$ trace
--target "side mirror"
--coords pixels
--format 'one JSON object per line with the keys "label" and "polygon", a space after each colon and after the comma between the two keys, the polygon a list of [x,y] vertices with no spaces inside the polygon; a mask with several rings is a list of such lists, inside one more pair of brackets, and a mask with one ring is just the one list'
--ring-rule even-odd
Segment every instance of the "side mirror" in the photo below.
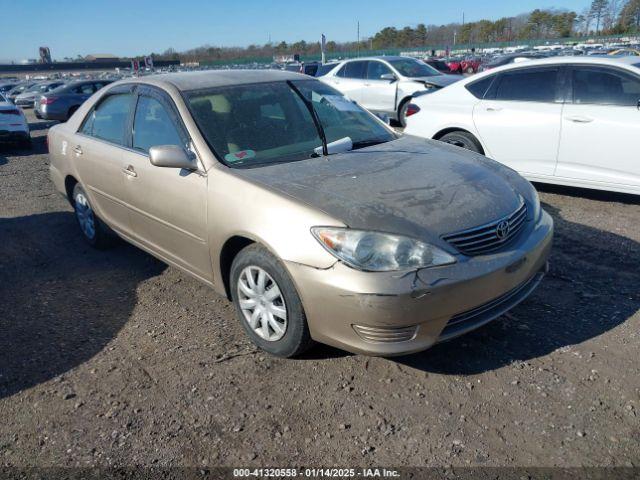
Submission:
{"label": "side mirror", "polygon": [[149,153],[150,161],[154,166],[172,168],[178,168],[190,170],[196,170],[197,166],[196,162],[184,148],[174,145],[163,145],[159,146],[154,146],[150,148]]}
{"label": "side mirror", "polygon": [[394,82],[398,79],[397,78],[393,73],[385,73],[380,76],[380,79],[389,81],[393,83]]}

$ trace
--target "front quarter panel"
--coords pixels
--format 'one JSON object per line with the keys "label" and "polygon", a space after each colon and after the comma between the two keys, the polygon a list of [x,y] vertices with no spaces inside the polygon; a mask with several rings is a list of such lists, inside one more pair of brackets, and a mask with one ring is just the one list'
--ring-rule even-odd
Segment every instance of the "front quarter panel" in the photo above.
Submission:
{"label": "front quarter panel", "polygon": [[214,273],[214,282],[217,292],[224,294],[220,261],[221,250],[229,239],[236,236],[244,237],[261,244],[283,261],[309,266],[319,269],[327,269],[336,263],[337,259],[327,252],[313,236],[309,230],[314,226],[330,226],[345,227],[343,223],[320,211],[283,194],[272,191],[268,188],[239,177],[232,170],[221,165],[213,168],[208,172],[208,216],[210,248]]}

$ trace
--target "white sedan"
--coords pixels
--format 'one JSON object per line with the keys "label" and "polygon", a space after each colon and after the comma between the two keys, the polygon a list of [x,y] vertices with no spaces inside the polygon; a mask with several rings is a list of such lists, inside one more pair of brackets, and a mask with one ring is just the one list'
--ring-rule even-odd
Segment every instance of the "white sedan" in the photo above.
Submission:
{"label": "white sedan", "polygon": [[9,102],[0,93],[0,143],[8,142],[17,143],[24,147],[29,147],[31,143],[29,124],[22,110],[15,105]]}
{"label": "white sedan", "polygon": [[636,58],[569,57],[538,60],[505,66],[466,79],[439,91],[413,100],[420,111],[408,118],[406,134],[435,139],[484,154],[518,171],[528,179],[539,182],[640,194],[640,157],[638,153],[638,139],[640,135],[640,61]]}

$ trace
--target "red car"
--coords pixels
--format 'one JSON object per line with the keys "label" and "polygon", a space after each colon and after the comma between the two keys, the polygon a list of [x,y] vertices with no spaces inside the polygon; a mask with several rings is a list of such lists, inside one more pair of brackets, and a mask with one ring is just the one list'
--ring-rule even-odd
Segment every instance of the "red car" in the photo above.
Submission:
{"label": "red car", "polygon": [[465,74],[473,74],[477,72],[481,64],[481,59],[474,57],[470,57],[463,59],[449,59],[448,65],[452,73]]}

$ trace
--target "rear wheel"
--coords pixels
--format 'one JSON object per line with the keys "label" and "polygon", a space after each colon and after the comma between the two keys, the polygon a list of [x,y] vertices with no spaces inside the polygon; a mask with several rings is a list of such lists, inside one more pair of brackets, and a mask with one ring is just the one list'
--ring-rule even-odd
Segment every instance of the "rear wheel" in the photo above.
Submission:
{"label": "rear wheel", "polygon": [[463,148],[478,153],[482,154],[482,148],[478,140],[470,133],[462,131],[455,131],[446,134],[439,139],[440,141]]}
{"label": "rear wheel", "polygon": [[76,217],[85,241],[97,249],[103,249],[109,247],[113,242],[113,236],[106,225],[100,220],[94,212],[85,191],[80,184],[76,184],[73,190],[73,203]]}
{"label": "rear wheel", "polygon": [[254,344],[271,354],[283,357],[293,357],[301,354],[313,344],[310,335],[303,306],[291,278],[279,260],[263,247],[257,244],[252,244],[242,250],[233,261],[230,274],[231,294],[240,322]]}

